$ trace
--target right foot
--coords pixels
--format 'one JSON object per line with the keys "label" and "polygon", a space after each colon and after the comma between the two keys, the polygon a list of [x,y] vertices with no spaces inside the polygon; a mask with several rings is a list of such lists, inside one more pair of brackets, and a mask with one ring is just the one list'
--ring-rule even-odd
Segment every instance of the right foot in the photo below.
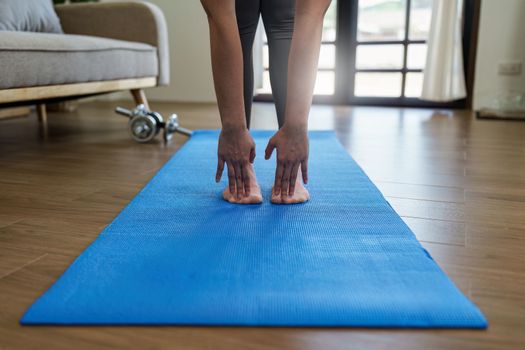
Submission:
{"label": "right foot", "polygon": [[231,193],[228,186],[223,192],[223,199],[231,203],[240,204],[259,204],[263,201],[261,190],[257,182],[254,170],[252,165],[250,164],[248,168],[248,172],[250,180],[250,194],[247,196],[241,196],[241,198],[237,198],[236,195]]}

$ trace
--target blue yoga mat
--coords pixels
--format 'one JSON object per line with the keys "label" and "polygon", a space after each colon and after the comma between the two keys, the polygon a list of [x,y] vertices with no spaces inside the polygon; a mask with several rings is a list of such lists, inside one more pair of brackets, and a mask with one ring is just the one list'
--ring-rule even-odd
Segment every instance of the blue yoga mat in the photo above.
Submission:
{"label": "blue yoga mat", "polygon": [[456,288],[424,249],[374,185],[338,142],[333,132],[312,132],[310,148],[310,202],[289,206],[269,204],[276,160],[265,161],[262,153],[272,132],[253,131],[258,151],[255,167],[265,198],[262,205],[243,206],[227,203],[220,198],[227,181],[215,185],[217,131],[198,131],[68,269],[53,286],[30,307],[21,320],[22,324],[165,325],[319,326],[470,328],[486,328],[486,320],[479,310]]}

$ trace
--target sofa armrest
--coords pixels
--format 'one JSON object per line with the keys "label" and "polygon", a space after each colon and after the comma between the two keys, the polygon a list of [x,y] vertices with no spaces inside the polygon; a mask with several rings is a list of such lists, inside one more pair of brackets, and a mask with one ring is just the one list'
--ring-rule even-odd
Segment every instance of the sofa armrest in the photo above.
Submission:
{"label": "sofa armrest", "polygon": [[169,54],[167,25],[162,11],[156,6],[150,3],[133,1],[135,2],[94,3],[59,5],[55,7],[65,34],[89,35],[149,44],[157,48],[159,67],[158,85],[169,85]]}

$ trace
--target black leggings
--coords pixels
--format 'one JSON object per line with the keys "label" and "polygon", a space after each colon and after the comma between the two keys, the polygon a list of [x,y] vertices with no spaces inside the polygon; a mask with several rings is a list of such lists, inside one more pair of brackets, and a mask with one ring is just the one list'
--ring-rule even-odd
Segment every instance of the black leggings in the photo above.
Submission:
{"label": "black leggings", "polygon": [[250,125],[251,110],[254,84],[252,49],[260,14],[262,17],[269,46],[269,66],[270,80],[280,128],[284,122],[286,101],[288,60],[294,25],[295,7],[295,0],[236,0],[236,14],[243,54],[244,70],[244,100],[247,125]]}

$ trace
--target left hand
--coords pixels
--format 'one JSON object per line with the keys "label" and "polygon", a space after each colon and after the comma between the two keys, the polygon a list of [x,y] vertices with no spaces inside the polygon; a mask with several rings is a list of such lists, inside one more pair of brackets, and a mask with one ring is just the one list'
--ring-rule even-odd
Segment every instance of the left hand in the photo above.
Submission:
{"label": "left hand", "polygon": [[274,186],[274,194],[284,196],[293,196],[299,167],[301,167],[302,173],[302,178],[305,185],[308,181],[308,164],[309,144],[307,132],[306,128],[296,127],[290,127],[285,124],[269,141],[268,145],[265,152],[265,159],[269,159],[276,148],[277,152],[277,165]]}

